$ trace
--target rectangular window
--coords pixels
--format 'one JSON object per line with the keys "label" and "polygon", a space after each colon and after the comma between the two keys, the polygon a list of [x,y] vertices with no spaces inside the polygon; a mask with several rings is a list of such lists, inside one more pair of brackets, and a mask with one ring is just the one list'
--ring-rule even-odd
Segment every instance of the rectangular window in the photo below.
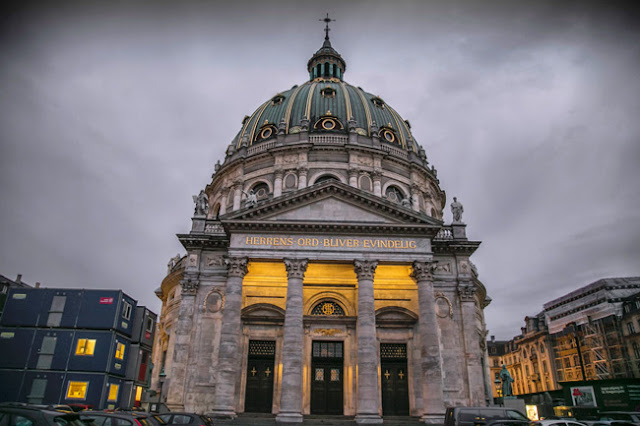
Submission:
{"label": "rectangular window", "polygon": [[635,303],[636,308],[640,309],[640,300],[637,300]]}
{"label": "rectangular window", "polygon": [[78,399],[82,400],[86,399],[86,394],[88,386],[88,382],[84,382],[70,381],[68,387],[66,399]]}
{"label": "rectangular window", "polygon": [[146,326],[145,331],[146,331],[150,333],[153,331],[153,327],[154,323],[152,318],[147,318],[146,322]]}
{"label": "rectangular window", "polygon": [[50,369],[53,359],[55,353],[55,349],[57,341],[57,337],[53,336],[45,336],[43,339],[40,350],[37,363],[36,368],[41,369]]}
{"label": "rectangular window", "polygon": [[96,339],[78,339],[75,355],[88,356],[93,356],[95,348],[96,343]]}
{"label": "rectangular window", "polygon": [[127,320],[128,320],[131,318],[132,306],[131,304],[125,301],[123,306],[123,310],[122,317]]}
{"label": "rectangular window", "polygon": [[60,325],[66,302],[66,296],[53,296],[52,302],[47,321],[47,327],[59,327]]}
{"label": "rectangular window", "polygon": [[113,384],[113,383],[109,385],[108,401],[111,401],[116,402],[118,397],[119,384]]}
{"label": "rectangular window", "polygon": [[631,334],[635,333],[634,324],[632,322],[628,322],[627,325],[627,329],[629,333],[630,334]]}
{"label": "rectangular window", "polygon": [[125,345],[123,343],[119,342],[117,342],[115,357],[116,359],[123,360],[124,358],[125,349]]}
{"label": "rectangular window", "polygon": [[640,349],[639,345],[635,342],[633,342],[632,345],[633,350],[635,358],[638,359],[640,359]]}

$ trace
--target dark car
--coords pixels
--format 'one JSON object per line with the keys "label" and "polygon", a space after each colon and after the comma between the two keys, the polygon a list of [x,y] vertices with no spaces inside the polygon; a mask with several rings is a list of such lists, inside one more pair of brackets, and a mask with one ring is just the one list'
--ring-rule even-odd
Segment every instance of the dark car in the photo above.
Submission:
{"label": "dark car", "polygon": [[485,423],[483,422],[478,423],[484,426],[531,426],[532,424],[530,421],[510,419],[504,419],[502,420],[493,420]]}
{"label": "dark car", "polygon": [[85,425],[90,426],[156,426],[156,424],[148,419],[149,416],[141,413],[121,412],[88,411],[87,411],[78,413]]}
{"label": "dark car", "polygon": [[210,418],[206,416],[193,413],[175,412],[166,413],[155,415],[152,417],[159,419],[168,425],[179,425],[202,426],[213,426],[213,422]]}
{"label": "dark car", "polygon": [[42,408],[22,404],[0,403],[0,425],[7,426],[84,426],[77,414],[73,413],[58,411],[52,409]]}

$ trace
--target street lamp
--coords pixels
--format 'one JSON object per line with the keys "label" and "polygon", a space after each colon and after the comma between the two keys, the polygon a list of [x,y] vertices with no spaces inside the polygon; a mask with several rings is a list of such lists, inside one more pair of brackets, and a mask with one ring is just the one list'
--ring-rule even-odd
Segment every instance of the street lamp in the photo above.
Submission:
{"label": "street lamp", "polygon": [[500,379],[498,378],[496,378],[494,382],[496,391],[497,398],[496,399],[496,403],[501,406],[502,404],[502,399],[501,401],[502,395],[502,383]]}
{"label": "street lamp", "polygon": [[161,406],[163,402],[162,400],[164,383],[166,378],[166,374],[163,367],[159,374],[159,379],[160,389],[158,402],[157,411],[160,412]]}

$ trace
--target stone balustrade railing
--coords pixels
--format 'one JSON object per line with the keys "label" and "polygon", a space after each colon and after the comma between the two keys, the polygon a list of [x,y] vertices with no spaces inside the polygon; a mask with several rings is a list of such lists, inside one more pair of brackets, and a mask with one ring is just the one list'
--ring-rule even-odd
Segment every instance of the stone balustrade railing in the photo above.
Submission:
{"label": "stone balustrade railing", "polygon": [[348,137],[340,135],[325,135],[322,134],[318,135],[309,135],[309,141],[314,144],[337,144],[342,145],[348,143]]}
{"label": "stone balustrade railing", "polygon": [[441,228],[437,235],[435,236],[434,240],[452,240],[453,238],[453,232],[451,227],[450,226],[446,226]]}

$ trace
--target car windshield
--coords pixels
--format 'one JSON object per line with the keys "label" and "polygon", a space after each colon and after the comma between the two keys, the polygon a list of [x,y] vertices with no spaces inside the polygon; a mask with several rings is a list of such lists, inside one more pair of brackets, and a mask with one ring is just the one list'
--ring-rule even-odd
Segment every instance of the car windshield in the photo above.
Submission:
{"label": "car windshield", "polygon": [[75,416],[58,416],[53,419],[54,424],[62,426],[62,425],[79,426],[86,426],[80,419],[79,417]]}

